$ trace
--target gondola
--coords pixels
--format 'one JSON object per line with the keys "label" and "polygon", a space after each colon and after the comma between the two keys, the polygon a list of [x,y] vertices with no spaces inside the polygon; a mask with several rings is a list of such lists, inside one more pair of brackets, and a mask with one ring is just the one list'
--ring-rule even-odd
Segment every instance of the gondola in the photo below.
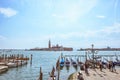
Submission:
{"label": "gondola", "polygon": [[55,72],[56,72],[55,68],[53,67],[52,71],[49,73],[49,77],[48,80],[56,80],[56,76]]}
{"label": "gondola", "polygon": [[69,62],[68,58],[66,58],[65,65],[67,67],[71,66],[70,65],[70,60]]}
{"label": "gondola", "polygon": [[71,58],[71,64],[74,66],[72,67],[77,67],[77,63]]}

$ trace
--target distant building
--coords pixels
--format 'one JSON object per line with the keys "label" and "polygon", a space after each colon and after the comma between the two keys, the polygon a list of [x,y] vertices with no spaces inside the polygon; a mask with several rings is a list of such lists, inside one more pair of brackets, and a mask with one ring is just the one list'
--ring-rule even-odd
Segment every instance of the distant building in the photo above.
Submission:
{"label": "distant building", "polygon": [[59,46],[58,44],[55,46],[51,46],[51,41],[49,40],[48,44],[48,48],[34,48],[29,50],[32,50],[37,51],[35,50],[42,51],[73,51],[73,48],[71,47],[67,47]]}
{"label": "distant building", "polygon": [[[120,51],[120,48],[112,48],[108,46],[107,48],[94,48],[94,50],[103,51]],[[81,48],[76,51],[88,51],[93,49],[91,48],[84,48],[86,49]]]}

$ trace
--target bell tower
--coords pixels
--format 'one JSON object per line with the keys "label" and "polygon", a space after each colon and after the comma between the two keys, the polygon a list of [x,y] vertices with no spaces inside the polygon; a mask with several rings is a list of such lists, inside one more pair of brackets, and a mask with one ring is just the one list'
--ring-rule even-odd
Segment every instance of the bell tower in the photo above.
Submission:
{"label": "bell tower", "polygon": [[49,40],[48,44],[48,48],[51,48],[51,41]]}

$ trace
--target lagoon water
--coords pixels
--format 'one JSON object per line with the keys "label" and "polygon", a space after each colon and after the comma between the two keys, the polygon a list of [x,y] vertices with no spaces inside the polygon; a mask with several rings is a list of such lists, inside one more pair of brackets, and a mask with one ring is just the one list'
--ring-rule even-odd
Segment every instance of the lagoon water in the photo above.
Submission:
{"label": "lagoon water", "polygon": [[[17,50],[15,51],[7,52],[5,51],[2,53],[7,54],[24,54],[25,56],[29,56],[29,58],[31,54],[33,55],[32,64],[32,66],[29,61],[28,64],[21,67],[15,68],[11,68],[6,72],[2,74],[0,74],[0,80],[37,80],[39,76],[40,69],[40,65],[42,68],[43,76],[43,80],[48,80],[49,73],[52,69],[52,67],[56,65],[56,62],[58,58],[61,54],[62,52],[64,56],[65,55],[81,55],[86,53],[83,51],[62,51],[64,52],[59,51],[53,52],[55,51],[27,51],[21,50]],[[60,72],[60,80],[67,80],[68,76],[72,73],[78,71],[79,71],[79,66],[77,70],[75,68],[71,67],[70,68],[68,71],[65,66]],[[100,54],[104,55],[102,54],[106,55],[105,54],[107,55],[108,54],[112,55],[110,54],[115,54],[115,53],[120,55],[120,51],[101,51],[97,53]],[[73,58],[76,59],[77,59],[77,57]],[[84,61],[84,57],[82,60]]]}

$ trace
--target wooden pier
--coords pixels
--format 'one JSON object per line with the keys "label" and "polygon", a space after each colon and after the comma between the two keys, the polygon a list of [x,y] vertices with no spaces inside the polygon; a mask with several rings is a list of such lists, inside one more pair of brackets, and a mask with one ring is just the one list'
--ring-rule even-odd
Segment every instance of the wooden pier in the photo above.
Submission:
{"label": "wooden pier", "polygon": [[0,57],[0,74],[4,72],[8,71],[9,68],[16,68],[20,66],[26,65],[28,62],[29,59],[26,55],[26,57],[22,54],[8,54],[10,55],[6,54],[1,54]]}

